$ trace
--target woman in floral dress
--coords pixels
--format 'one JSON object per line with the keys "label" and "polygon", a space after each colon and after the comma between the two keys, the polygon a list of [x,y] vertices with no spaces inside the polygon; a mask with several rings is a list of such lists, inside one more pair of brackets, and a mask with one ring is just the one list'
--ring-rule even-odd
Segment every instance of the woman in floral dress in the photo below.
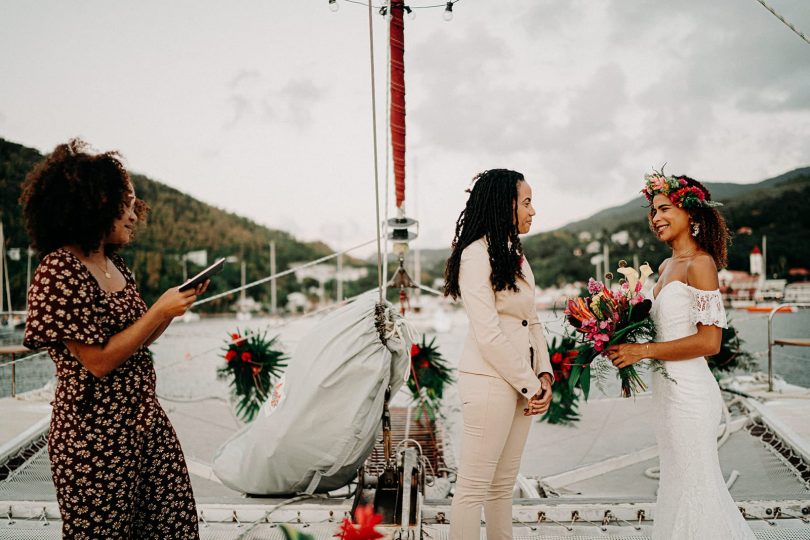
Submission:
{"label": "woman in floral dress", "polygon": [[30,348],[46,348],[55,363],[58,381],[52,410],[48,449],[55,488],[63,522],[64,539],[132,538],[199,539],[196,509],[190,481],[179,441],[155,394],[155,373],[148,346],[161,335],[173,318],[183,314],[207,285],[181,293],[177,288],[167,290],[149,310],[138,293],[134,277],[115,250],[131,241],[136,224],[146,216],[146,204],[136,198],[128,175],[116,153],[92,154],[80,140],[61,145],[31,171],[25,181],[21,199],[29,235],[42,257],[28,292],[29,310],[23,343]]}

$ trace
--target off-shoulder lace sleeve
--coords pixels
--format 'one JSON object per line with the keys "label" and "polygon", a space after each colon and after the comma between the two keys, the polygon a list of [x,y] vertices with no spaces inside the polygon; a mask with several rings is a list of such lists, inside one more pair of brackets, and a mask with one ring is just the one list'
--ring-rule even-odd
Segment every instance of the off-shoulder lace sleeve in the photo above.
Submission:
{"label": "off-shoulder lace sleeve", "polygon": [[719,290],[708,291],[694,288],[690,288],[693,294],[693,300],[690,309],[690,320],[691,324],[713,325],[722,328],[727,328],[727,322],[725,310],[723,304],[722,297]]}

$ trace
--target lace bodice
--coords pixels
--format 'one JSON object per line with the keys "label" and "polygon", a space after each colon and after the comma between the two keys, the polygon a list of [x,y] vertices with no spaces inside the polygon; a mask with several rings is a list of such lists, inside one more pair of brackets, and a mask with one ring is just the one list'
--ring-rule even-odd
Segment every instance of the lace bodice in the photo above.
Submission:
{"label": "lace bodice", "polygon": [[696,324],[713,325],[723,328],[727,328],[726,315],[721,296],[719,290],[708,291],[695,288],[680,281],[672,281],[663,286],[654,299],[653,307],[651,315],[657,327],[657,341],[670,341],[697,333]]}

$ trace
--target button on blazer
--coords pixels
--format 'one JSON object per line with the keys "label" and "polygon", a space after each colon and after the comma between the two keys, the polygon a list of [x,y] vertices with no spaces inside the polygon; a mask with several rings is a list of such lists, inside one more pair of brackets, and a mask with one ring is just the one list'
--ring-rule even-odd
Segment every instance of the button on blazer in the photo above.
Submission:
{"label": "button on blazer", "polygon": [[540,390],[539,375],[545,372],[553,377],[543,326],[538,317],[535,305],[535,281],[530,267],[524,256],[521,269],[524,277],[516,277],[517,292],[510,289],[495,292],[490,280],[491,269],[486,238],[482,237],[465,248],[461,256],[459,276],[459,286],[462,300],[470,322],[459,365],[459,371],[502,378],[528,399]]}

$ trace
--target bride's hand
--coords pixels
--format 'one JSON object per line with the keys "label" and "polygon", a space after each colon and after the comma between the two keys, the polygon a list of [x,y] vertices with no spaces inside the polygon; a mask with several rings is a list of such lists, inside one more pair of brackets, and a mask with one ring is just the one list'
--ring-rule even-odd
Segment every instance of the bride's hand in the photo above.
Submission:
{"label": "bride's hand", "polygon": [[618,368],[623,368],[631,365],[645,358],[645,344],[626,343],[625,344],[613,345],[607,348],[604,354]]}

